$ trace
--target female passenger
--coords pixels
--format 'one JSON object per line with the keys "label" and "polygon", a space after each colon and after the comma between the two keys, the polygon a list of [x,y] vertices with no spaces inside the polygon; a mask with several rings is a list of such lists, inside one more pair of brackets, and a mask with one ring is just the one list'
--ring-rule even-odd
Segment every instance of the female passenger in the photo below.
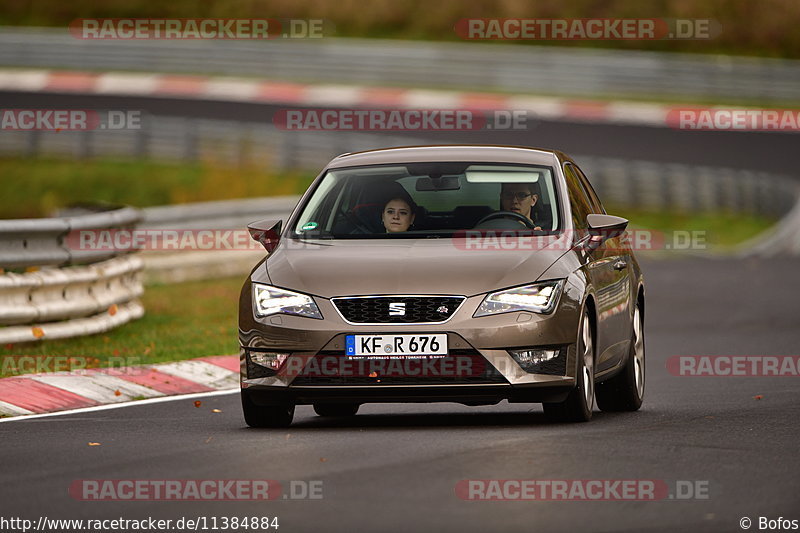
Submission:
{"label": "female passenger", "polygon": [[395,197],[385,202],[381,218],[384,227],[388,233],[395,233],[407,231],[414,222],[415,216],[416,206],[410,198]]}

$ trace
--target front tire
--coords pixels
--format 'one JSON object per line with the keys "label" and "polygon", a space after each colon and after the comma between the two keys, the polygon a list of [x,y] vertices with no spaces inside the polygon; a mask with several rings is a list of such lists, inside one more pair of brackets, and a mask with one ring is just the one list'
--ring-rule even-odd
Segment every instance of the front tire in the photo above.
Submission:
{"label": "front tire", "polygon": [[614,377],[597,385],[596,396],[598,406],[601,410],[609,412],[632,411],[638,410],[642,405],[645,383],[645,353],[643,317],[638,302],[634,311],[633,328],[630,353],[624,368]]}
{"label": "front tire", "polygon": [[295,408],[295,404],[287,404],[263,406],[258,405],[253,402],[246,393],[242,392],[241,396],[244,418],[248,426],[255,428],[282,428],[289,427],[294,416]]}
{"label": "front tire", "polygon": [[577,359],[576,385],[563,402],[553,403],[543,403],[544,413],[548,419],[560,422],[586,422],[591,419],[594,400],[594,349],[592,328],[589,313],[585,310],[582,317],[579,333],[576,353]]}

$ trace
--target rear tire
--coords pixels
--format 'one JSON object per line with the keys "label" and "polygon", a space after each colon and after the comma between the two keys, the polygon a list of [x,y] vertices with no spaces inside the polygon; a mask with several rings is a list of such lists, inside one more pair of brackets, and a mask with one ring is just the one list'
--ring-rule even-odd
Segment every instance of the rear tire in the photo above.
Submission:
{"label": "rear tire", "polygon": [[339,404],[333,403],[329,404],[319,403],[315,403],[313,406],[314,410],[319,416],[328,417],[339,417],[354,416],[359,409],[360,405],[358,404],[353,404],[345,403]]}
{"label": "rear tire", "polygon": [[584,310],[578,335],[576,355],[577,360],[576,385],[564,401],[556,403],[543,403],[544,412],[547,418],[553,421],[564,422],[586,422],[591,419],[594,400],[594,349],[592,329],[588,311]]}
{"label": "rear tire", "polygon": [[612,378],[597,385],[596,390],[596,396],[598,407],[602,410],[607,412],[636,411],[641,407],[643,399],[645,380],[645,352],[643,319],[638,302],[634,312],[632,339],[629,356],[624,368]]}
{"label": "rear tire", "polygon": [[255,428],[280,428],[289,427],[292,421],[295,410],[294,404],[289,404],[262,406],[254,404],[247,394],[242,391],[241,395],[243,411],[245,420],[248,426]]}

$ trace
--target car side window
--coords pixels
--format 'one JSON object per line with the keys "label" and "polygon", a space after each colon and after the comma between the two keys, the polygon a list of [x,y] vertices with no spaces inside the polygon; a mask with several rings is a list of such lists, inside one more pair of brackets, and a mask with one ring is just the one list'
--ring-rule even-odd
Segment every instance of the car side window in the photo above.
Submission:
{"label": "car side window", "polygon": [[567,163],[563,167],[570,199],[570,203],[572,212],[573,224],[576,229],[587,229],[588,225],[586,219],[587,215],[594,212],[593,206],[587,194],[581,185],[580,180],[574,168],[571,164]]}
{"label": "car side window", "polygon": [[593,208],[593,213],[600,214],[606,214],[605,210],[594,189],[586,176],[580,168],[576,165],[569,164],[570,167],[573,168],[579,179],[581,186],[588,197]]}

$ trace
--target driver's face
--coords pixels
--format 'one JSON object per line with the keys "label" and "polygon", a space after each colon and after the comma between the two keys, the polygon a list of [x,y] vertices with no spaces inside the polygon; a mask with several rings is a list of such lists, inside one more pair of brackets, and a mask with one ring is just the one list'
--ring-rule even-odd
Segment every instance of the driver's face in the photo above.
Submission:
{"label": "driver's face", "polygon": [[532,194],[528,186],[522,182],[518,184],[504,184],[501,191],[501,202],[502,210],[515,212],[521,214],[531,220],[531,209],[538,199],[537,195]]}

